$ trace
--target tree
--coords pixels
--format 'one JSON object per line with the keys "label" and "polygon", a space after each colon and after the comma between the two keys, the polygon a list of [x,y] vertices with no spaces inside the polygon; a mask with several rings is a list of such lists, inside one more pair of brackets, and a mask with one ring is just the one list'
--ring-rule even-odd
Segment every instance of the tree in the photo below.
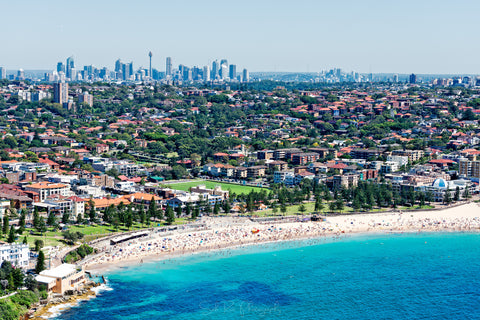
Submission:
{"label": "tree", "polygon": [[344,210],[344,204],[343,200],[339,199],[336,202],[335,200],[335,205],[336,207],[340,212]]}
{"label": "tree", "polygon": [[45,256],[42,250],[41,252],[41,249],[38,255],[37,262],[35,268],[35,273],[40,274],[40,272],[46,269],[45,264]]}
{"label": "tree", "polygon": [[333,201],[329,203],[329,209],[331,212],[335,212],[336,208],[337,208],[336,204],[337,203]]}
{"label": "tree", "polygon": [[39,222],[36,228],[36,230],[42,234],[46,232],[47,231],[47,227],[43,218],[40,218]]}
{"label": "tree", "polygon": [[43,240],[39,239],[36,239],[34,242],[35,249],[33,249],[37,252],[38,252],[43,248],[44,244]]}
{"label": "tree", "polygon": [[23,286],[25,276],[22,269],[20,268],[14,268],[12,272],[14,285],[15,288],[19,288]]}
{"label": "tree", "polygon": [[143,204],[141,206],[140,204],[139,212],[139,216],[140,222],[143,226],[145,223],[147,218],[146,215]]}
{"label": "tree", "polygon": [[84,220],[82,215],[80,212],[77,216],[76,223],[78,224],[82,224]]}
{"label": "tree", "polygon": [[28,241],[27,236],[24,236],[22,243],[23,244],[28,244]]}
{"label": "tree", "polygon": [[225,214],[229,214],[231,209],[231,206],[229,201],[228,199],[224,201],[223,205],[223,209]]}
{"label": "tree", "polygon": [[303,204],[302,203],[299,207],[299,211],[303,214],[305,213],[306,209],[305,205]]}
{"label": "tree", "polygon": [[129,230],[132,227],[133,223],[133,213],[131,211],[127,212],[127,213],[125,225]]}
{"label": "tree", "polygon": [[166,211],[165,214],[166,218],[166,222],[169,224],[173,224],[175,220],[175,216],[173,208],[171,206],[167,205]]}
{"label": "tree", "polygon": [[26,223],[26,213],[24,209],[23,208],[20,215],[19,224],[19,229],[16,231],[20,234],[22,234],[25,229]]}
{"label": "tree", "polygon": [[193,211],[192,214],[192,219],[197,219],[195,218],[199,217],[200,213],[200,210],[198,206],[196,206]]}
{"label": "tree", "polygon": [[94,203],[92,199],[90,199],[89,204],[89,219],[91,223],[95,223],[96,221],[96,211]]}
{"label": "tree", "polygon": [[156,203],[153,195],[152,197],[149,204],[148,211],[148,215],[149,217],[153,217],[155,220],[157,217],[157,212]]}
{"label": "tree", "polygon": [[214,207],[213,211],[214,215],[218,215],[220,212],[220,206],[218,201],[216,201]]}
{"label": "tree", "polygon": [[52,226],[55,224],[56,220],[55,213],[52,211],[51,211],[48,216],[47,221],[47,225]]}
{"label": "tree", "polygon": [[463,196],[465,199],[469,199],[471,197],[470,194],[469,188],[470,187],[466,186],[464,191]]}
{"label": "tree", "polygon": [[190,202],[189,204],[188,202],[185,209],[185,214],[188,218],[191,214],[191,210],[192,212],[191,206]]}
{"label": "tree", "polygon": [[178,205],[175,209],[175,211],[177,218],[180,218],[182,214],[182,209],[181,205]]}
{"label": "tree", "polygon": [[8,238],[7,242],[10,243],[14,243],[16,238],[15,233],[15,231],[13,227],[10,230],[8,237]]}
{"label": "tree", "polygon": [[72,245],[77,241],[83,238],[84,236],[84,234],[82,232],[76,231],[77,232],[73,231],[67,230],[63,232],[62,233],[62,234],[67,243]]}
{"label": "tree", "polygon": [[38,227],[40,220],[40,216],[38,211],[38,207],[35,206],[34,208],[33,219],[33,227],[36,228]]}
{"label": "tree", "polygon": [[9,219],[7,215],[4,215],[3,217],[3,221],[2,232],[5,236],[6,235],[9,233]]}
{"label": "tree", "polygon": [[454,201],[459,201],[460,199],[460,189],[457,185],[454,195]]}
{"label": "tree", "polygon": [[446,204],[450,204],[452,200],[451,201],[451,197],[450,190],[447,188],[446,192],[445,190],[444,199],[444,203]]}
{"label": "tree", "polygon": [[285,204],[282,204],[280,207],[280,211],[281,211],[284,216],[287,211],[287,208]]}
{"label": "tree", "polygon": [[68,224],[70,217],[70,215],[67,210],[63,213],[62,218],[62,220],[61,220],[63,224]]}

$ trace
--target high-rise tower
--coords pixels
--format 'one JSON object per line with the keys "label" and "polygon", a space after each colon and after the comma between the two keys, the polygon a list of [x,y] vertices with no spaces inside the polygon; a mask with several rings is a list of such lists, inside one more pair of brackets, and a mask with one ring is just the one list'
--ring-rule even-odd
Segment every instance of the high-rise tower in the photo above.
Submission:
{"label": "high-rise tower", "polygon": [[150,50],[149,55],[149,75],[147,75],[151,78],[149,79],[153,79],[152,74],[152,53]]}
{"label": "high-rise tower", "polygon": [[171,57],[167,57],[166,60],[166,76],[171,76],[172,74],[172,61]]}

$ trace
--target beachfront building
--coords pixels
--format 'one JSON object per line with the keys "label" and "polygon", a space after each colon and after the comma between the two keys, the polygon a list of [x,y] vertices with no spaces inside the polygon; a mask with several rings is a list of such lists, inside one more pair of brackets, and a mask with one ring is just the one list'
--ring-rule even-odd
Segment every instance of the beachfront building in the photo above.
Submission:
{"label": "beachfront building", "polygon": [[11,262],[14,266],[18,266],[22,268],[26,268],[28,267],[30,251],[28,245],[22,244],[18,244],[15,243],[11,244],[0,244],[0,265],[5,261]]}
{"label": "beachfront building", "polygon": [[471,181],[462,179],[458,180],[453,180],[447,181],[443,179],[436,179],[431,186],[426,186],[423,188],[423,192],[432,194],[435,202],[441,202],[445,200],[445,195],[448,191],[450,194],[450,198],[453,198],[455,193],[458,187],[460,192],[460,196],[462,197],[467,187],[469,190],[470,194],[472,194],[476,191],[475,186]]}
{"label": "beachfront building", "polygon": [[53,293],[64,294],[68,290],[74,290],[78,289],[80,285],[84,284],[86,281],[85,272],[83,267],[78,267],[72,264],[64,264],[52,269],[42,271],[36,278],[36,281],[48,291],[46,292]]}

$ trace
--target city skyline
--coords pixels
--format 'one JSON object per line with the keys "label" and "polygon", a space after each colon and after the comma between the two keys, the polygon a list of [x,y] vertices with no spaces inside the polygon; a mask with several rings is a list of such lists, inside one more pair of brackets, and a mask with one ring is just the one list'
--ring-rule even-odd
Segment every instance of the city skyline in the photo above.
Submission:
{"label": "city skyline", "polygon": [[[21,14],[6,14],[0,23],[0,34],[7,49],[0,52],[0,64],[8,69],[50,69],[53,63],[73,54],[81,65],[109,66],[120,56],[148,69],[149,61],[145,52],[153,51],[152,67],[163,71],[165,58],[170,56],[187,65],[209,66],[215,57],[227,57],[252,71],[311,72],[337,67],[364,73],[441,73],[480,74],[480,63],[475,55],[480,46],[474,39],[478,23],[476,17],[480,4],[464,0],[453,3],[446,1],[404,1],[400,3],[387,3],[375,0],[360,3],[348,0],[337,3],[303,0],[292,3],[285,1],[271,1],[255,2],[248,0],[238,4],[225,3],[220,1],[164,3],[141,1],[134,4],[123,1],[112,3],[87,1],[80,3],[66,3],[58,1],[38,2],[26,0],[2,4],[2,11]],[[24,23],[18,23],[19,16]]]}

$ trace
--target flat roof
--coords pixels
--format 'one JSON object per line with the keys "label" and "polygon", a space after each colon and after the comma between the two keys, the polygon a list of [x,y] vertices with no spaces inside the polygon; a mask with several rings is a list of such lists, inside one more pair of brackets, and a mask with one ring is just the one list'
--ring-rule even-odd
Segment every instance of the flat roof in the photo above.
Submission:
{"label": "flat roof", "polygon": [[72,264],[63,264],[53,269],[45,270],[40,273],[40,275],[49,277],[62,278],[67,276],[72,273],[76,272],[76,266]]}
{"label": "flat roof", "polygon": [[41,275],[37,275],[35,278],[36,281],[40,283],[44,283],[49,284],[56,281],[56,279],[52,277],[43,276]]}

